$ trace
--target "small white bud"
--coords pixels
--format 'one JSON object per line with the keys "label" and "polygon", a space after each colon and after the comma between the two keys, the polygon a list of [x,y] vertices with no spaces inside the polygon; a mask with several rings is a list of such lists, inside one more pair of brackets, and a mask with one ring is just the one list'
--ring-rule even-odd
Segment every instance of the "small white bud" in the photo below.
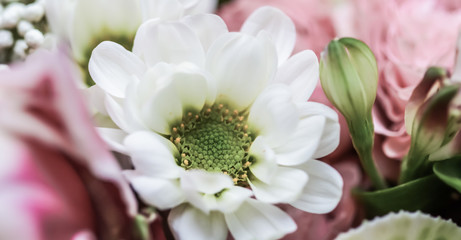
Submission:
{"label": "small white bud", "polygon": [[11,32],[7,30],[0,30],[0,49],[10,47],[13,45],[14,41],[13,36]]}
{"label": "small white bud", "polygon": [[26,52],[28,48],[28,47],[27,43],[23,40],[17,40],[14,46],[13,51],[13,55],[15,59],[25,59],[27,55]]}
{"label": "small white bud", "polygon": [[15,28],[20,19],[23,13],[24,9],[24,4],[18,3],[12,3],[7,6],[2,15],[2,26],[6,28]]}
{"label": "small white bud", "polygon": [[22,16],[25,19],[32,22],[37,22],[41,20],[45,14],[45,9],[41,4],[33,3],[26,6]]}
{"label": "small white bud", "polygon": [[17,27],[17,31],[20,36],[24,36],[27,32],[35,28],[33,26],[30,22],[23,20],[22,20],[18,23]]}
{"label": "small white bud", "polygon": [[32,48],[36,48],[40,46],[43,42],[44,41],[44,37],[42,33],[39,30],[35,29],[31,29],[33,30],[29,30],[25,35],[24,38],[28,46],[29,46]]}

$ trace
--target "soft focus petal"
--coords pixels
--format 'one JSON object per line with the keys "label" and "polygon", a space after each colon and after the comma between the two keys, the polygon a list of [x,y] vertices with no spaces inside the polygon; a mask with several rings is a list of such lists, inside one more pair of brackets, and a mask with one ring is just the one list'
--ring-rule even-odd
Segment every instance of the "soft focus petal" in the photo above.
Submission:
{"label": "soft focus petal", "polygon": [[81,61],[84,58],[83,54],[89,51],[100,41],[108,36],[115,36],[119,37],[124,35],[128,38],[132,37],[141,23],[141,11],[139,1],[113,0],[77,0],[74,11],[70,22],[71,26],[67,26],[70,30],[69,40],[71,41],[72,49],[76,58]]}
{"label": "soft focus petal", "polygon": [[251,239],[276,239],[280,238],[286,234],[296,230],[296,225],[292,219],[284,212],[275,206],[252,199],[245,201],[237,211],[233,213],[225,214],[225,220],[232,235],[236,239],[242,240]]}
{"label": "soft focus petal", "polygon": [[342,195],[343,181],[339,173],[333,168],[327,164],[317,160],[311,160],[300,166],[300,168],[306,172],[309,176],[309,180],[303,190],[303,192],[299,199],[289,204],[295,207],[308,212],[320,214],[326,213],[332,211],[337,205]]}
{"label": "soft focus petal", "polygon": [[198,66],[203,66],[205,61],[205,55],[200,40],[193,30],[183,23],[179,22],[161,22],[155,19],[146,22],[140,26],[134,40],[133,53],[145,61],[146,64],[150,67],[161,61],[173,64],[179,64],[183,62],[190,62],[195,64]]}
{"label": "soft focus petal", "polygon": [[178,19],[182,15],[184,10],[181,4],[178,0],[154,0],[156,1],[148,0],[140,0],[142,14],[144,21],[154,18],[158,18],[162,20],[171,20]]}
{"label": "soft focus petal", "polygon": [[250,15],[241,28],[241,32],[247,33],[257,37],[260,31],[265,31],[269,33],[276,47],[278,58],[279,64],[282,64],[291,54],[293,50],[296,38],[296,32],[295,27],[291,19],[287,16],[281,11],[275,8],[271,7],[261,7]]}
{"label": "soft focus petal", "polygon": [[119,129],[109,128],[97,128],[98,131],[101,137],[102,137],[112,150],[117,151],[121,153],[127,153],[127,151],[124,145],[123,146],[123,141],[127,135],[125,132]]}

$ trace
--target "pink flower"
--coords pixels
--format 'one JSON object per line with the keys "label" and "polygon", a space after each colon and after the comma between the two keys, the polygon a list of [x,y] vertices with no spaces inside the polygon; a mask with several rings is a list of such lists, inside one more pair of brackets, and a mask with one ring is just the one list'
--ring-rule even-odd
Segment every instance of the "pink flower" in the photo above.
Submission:
{"label": "pink flower", "polygon": [[308,49],[313,50],[318,56],[323,49],[328,43],[336,35],[331,16],[331,6],[328,1],[316,0],[292,0],[288,1],[284,0],[235,0],[220,9],[218,13],[227,24],[230,31],[238,31],[246,18],[255,10],[260,7],[266,5],[276,7],[283,11],[292,19],[295,24],[297,32],[297,40],[293,54],[301,50]]}
{"label": "pink flower", "polygon": [[91,236],[100,239],[122,239],[132,233],[130,218],[137,211],[135,199],[128,185],[122,177],[117,163],[94,129],[78,91],[74,85],[70,66],[65,57],[43,52],[31,56],[24,65],[13,66],[11,70],[1,70],[0,75],[0,143],[2,153],[0,159],[0,239],[77,239],[87,239]]}
{"label": "pink flower", "polygon": [[461,15],[459,11],[447,10],[449,5],[444,5],[434,0],[391,0],[387,1],[371,0],[353,0],[352,11],[350,15],[353,26],[349,28],[355,31],[344,35],[356,37],[363,40],[371,47],[377,57],[380,75],[377,99],[373,113],[375,121],[375,131],[385,136],[382,145],[383,152],[389,158],[401,159],[408,151],[410,139],[406,132],[404,124],[404,112],[406,104],[414,88],[422,78],[426,69],[431,66],[435,65],[448,68],[452,68],[455,57],[455,46],[458,33],[461,28]]}

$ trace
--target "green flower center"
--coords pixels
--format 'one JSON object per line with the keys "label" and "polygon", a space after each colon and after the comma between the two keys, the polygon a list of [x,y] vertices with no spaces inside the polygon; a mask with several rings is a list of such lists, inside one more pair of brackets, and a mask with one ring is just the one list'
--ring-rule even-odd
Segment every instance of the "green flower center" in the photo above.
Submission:
{"label": "green flower center", "polygon": [[221,104],[216,104],[211,107],[203,109],[200,113],[196,114],[189,113],[184,116],[181,123],[177,126],[173,127],[170,140],[174,143],[179,151],[180,156],[177,157],[177,164],[186,169],[202,169],[212,172],[221,172],[230,176],[236,185],[246,185],[246,181],[248,177],[249,166],[253,163],[248,151],[252,141],[246,122],[248,115],[246,112],[239,112],[236,110],[232,112]]}

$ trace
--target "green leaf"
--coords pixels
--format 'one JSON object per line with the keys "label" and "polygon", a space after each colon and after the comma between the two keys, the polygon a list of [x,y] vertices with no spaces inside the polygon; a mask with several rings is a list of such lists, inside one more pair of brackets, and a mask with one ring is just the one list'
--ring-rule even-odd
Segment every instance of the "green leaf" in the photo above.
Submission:
{"label": "green leaf", "polygon": [[440,161],[435,163],[433,169],[434,173],[444,182],[461,193],[461,157],[456,157],[458,158],[454,158],[447,160]]}
{"label": "green leaf", "polygon": [[438,210],[439,207],[443,206],[446,201],[449,201],[451,189],[434,175],[430,175],[390,188],[371,192],[367,192],[359,190],[354,190],[353,193],[360,203],[364,205],[367,217],[371,217],[384,215],[390,212],[397,212],[401,210],[414,211],[419,210],[427,212]]}

